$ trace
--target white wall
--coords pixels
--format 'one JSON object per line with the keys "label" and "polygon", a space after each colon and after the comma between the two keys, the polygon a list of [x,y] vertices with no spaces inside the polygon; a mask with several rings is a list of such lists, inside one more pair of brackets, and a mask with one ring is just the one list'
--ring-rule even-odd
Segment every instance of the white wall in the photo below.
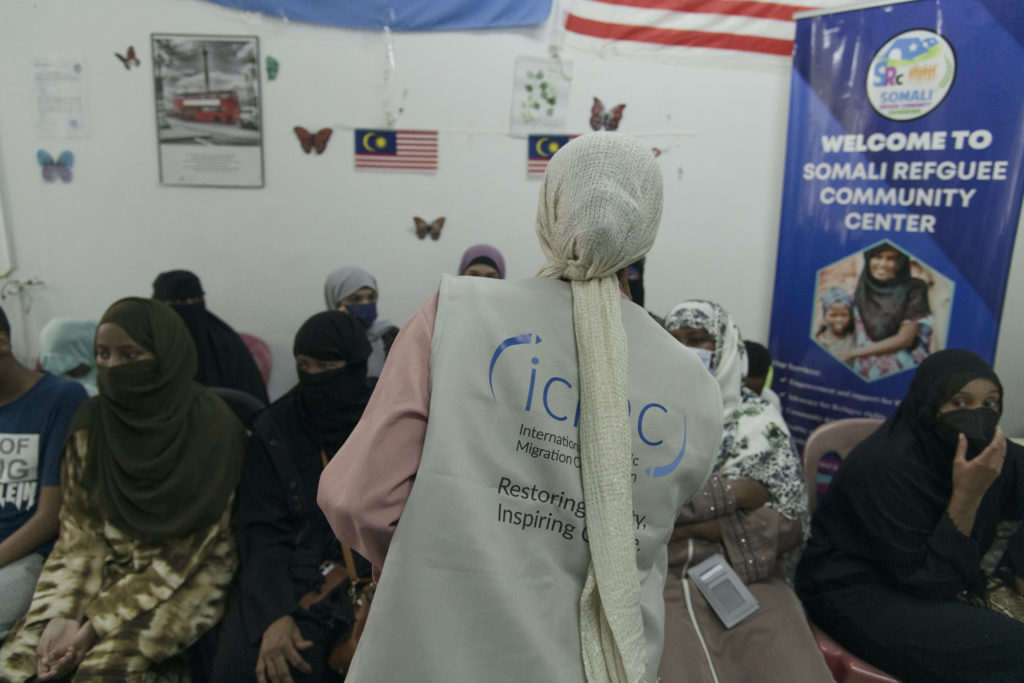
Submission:
{"label": "white wall", "polygon": [[[290,359],[291,338],[301,321],[322,307],[322,278],[333,267],[355,263],[374,273],[380,282],[382,316],[403,322],[434,289],[440,272],[453,272],[464,247],[479,242],[493,243],[505,253],[511,278],[531,276],[543,261],[532,230],[539,182],[525,179],[525,141],[507,136],[514,63],[518,55],[546,57],[552,26],[496,31],[392,34],[396,68],[391,85],[385,85],[387,39],[383,33],[322,27],[273,20],[194,0],[3,0],[0,13],[0,190],[19,278],[40,277],[47,285],[32,290],[32,309],[25,318],[10,316],[29,331],[24,357],[33,355],[39,328],[53,315],[97,316],[121,295],[149,295],[152,278],[162,270],[187,267],[202,277],[209,308],[237,328],[264,337],[275,351],[271,395],[278,395],[295,381]],[[586,132],[593,95],[609,104],[628,103],[621,129],[667,151],[659,158],[665,177],[666,203],[660,236],[647,261],[647,307],[660,315],[683,298],[702,297],[718,300],[734,314],[747,338],[767,340],[778,228],[789,76],[786,68],[755,71],[612,59],[567,50],[564,57],[574,63],[569,109],[572,132]],[[169,188],[159,185],[149,33],[257,34],[262,57],[272,55],[282,64],[276,81],[262,81],[266,186],[262,189]],[[33,136],[32,57],[53,53],[85,56],[92,131],[84,141],[41,140]],[[383,102],[390,96],[404,107],[396,126],[440,130],[440,170],[434,177],[353,172],[351,128],[385,126]],[[1024,435],[1024,417],[1016,407],[1024,390],[1024,354],[1014,344],[1024,332],[1024,274],[1019,257],[1011,277],[996,367],[1010,390],[1005,428]],[[42,183],[34,154],[39,147],[75,152],[75,179],[70,185]],[[297,124],[312,129],[337,127],[324,155],[303,155],[291,129]],[[441,241],[419,240],[413,235],[412,216],[448,216]],[[114,55],[132,43],[144,65],[128,72]]]}

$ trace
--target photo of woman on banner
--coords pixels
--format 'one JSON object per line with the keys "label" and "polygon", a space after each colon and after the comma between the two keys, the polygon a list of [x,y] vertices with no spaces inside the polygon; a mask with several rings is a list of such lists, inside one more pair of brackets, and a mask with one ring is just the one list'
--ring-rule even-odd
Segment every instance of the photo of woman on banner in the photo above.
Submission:
{"label": "photo of woman on banner", "polygon": [[927,283],[911,274],[910,257],[889,242],[882,242],[863,251],[864,263],[853,294],[854,329],[856,342],[854,347],[836,354],[843,362],[852,362],[856,373],[866,380],[873,380],[904,370],[916,367],[928,354],[934,324]]}

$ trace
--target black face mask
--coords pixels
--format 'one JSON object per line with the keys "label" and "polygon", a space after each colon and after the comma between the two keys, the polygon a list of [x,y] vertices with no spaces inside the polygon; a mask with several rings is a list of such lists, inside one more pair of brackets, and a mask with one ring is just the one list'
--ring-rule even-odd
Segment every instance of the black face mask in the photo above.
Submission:
{"label": "black face mask", "polygon": [[305,426],[319,441],[333,448],[340,446],[359,420],[370,393],[366,385],[365,363],[358,363],[344,368],[317,373],[298,372],[300,382],[297,391]]}
{"label": "black face mask", "polygon": [[362,367],[347,367],[318,373],[298,372],[300,383],[299,390],[308,413],[324,417],[328,423],[332,416],[332,411],[341,411],[365,398],[367,391],[365,381],[365,371],[361,372]]}
{"label": "black face mask", "polygon": [[963,433],[967,439],[968,443],[966,458],[971,459],[979,455],[995,436],[999,418],[999,414],[993,410],[985,408],[977,409],[961,409],[939,414],[935,421],[935,432],[941,442],[951,448],[954,454],[957,446],[959,433]]}
{"label": "black face mask", "polygon": [[158,361],[154,358],[120,364],[113,367],[99,366],[97,370],[97,385],[100,393],[107,399],[130,410],[136,411],[155,410],[160,400],[158,379],[159,375]]}

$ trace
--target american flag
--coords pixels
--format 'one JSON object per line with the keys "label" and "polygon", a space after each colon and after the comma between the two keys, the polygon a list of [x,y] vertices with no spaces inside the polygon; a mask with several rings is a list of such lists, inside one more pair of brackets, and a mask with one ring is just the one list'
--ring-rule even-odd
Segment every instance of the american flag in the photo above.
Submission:
{"label": "american flag", "polygon": [[438,131],[357,129],[354,136],[356,169],[433,171],[438,170]]}
{"label": "american flag", "polygon": [[528,177],[543,175],[552,156],[563,146],[577,135],[530,135],[528,139],[528,160],[527,173]]}
{"label": "american flag", "polygon": [[822,7],[848,5],[851,0],[815,0],[812,6],[790,0],[765,1],[761,0],[571,0],[566,21],[566,42],[576,47],[602,50],[604,54],[646,54],[659,57],[692,57],[697,54],[707,57],[728,59],[730,54],[743,53],[769,59],[788,58],[792,53],[795,28],[792,14]]}

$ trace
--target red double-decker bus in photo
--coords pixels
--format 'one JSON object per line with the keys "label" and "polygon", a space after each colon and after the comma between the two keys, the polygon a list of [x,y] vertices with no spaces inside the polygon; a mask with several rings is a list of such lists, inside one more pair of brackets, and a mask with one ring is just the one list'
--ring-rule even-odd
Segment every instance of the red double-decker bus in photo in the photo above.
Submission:
{"label": "red double-decker bus in photo", "polygon": [[183,93],[175,97],[173,101],[176,116],[184,120],[203,122],[214,122],[234,124],[239,122],[241,115],[241,109],[236,91],[211,91],[209,92]]}

